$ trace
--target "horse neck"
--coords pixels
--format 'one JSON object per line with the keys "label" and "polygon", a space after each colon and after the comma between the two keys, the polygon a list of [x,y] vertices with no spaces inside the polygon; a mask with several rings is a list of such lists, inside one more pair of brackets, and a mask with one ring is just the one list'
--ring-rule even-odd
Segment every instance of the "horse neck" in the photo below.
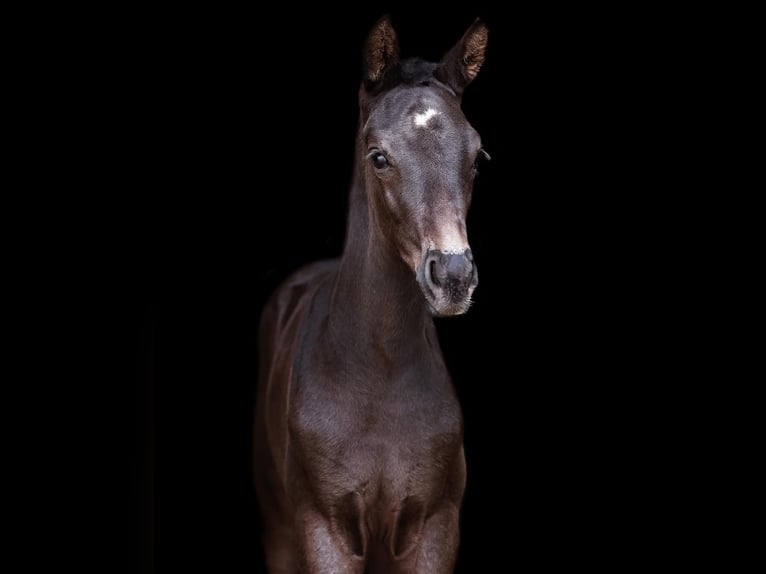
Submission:
{"label": "horse neck", "polygon": [[426,310],[426,305],[413,273],[399,257],[393,245],[385,239],[381,231],[374,223],[365,188],[362,150],[358,145],[353,180],[350,193],[346,239],[330,307],[329,326],[334,339],[342,341],[346,352],[356,350],[368,360],[383,359],[388,363],[400,361],[407,362],[416,353],[422,353],[422,346],[431,344],[427,333],[433,328],[433,322]]}

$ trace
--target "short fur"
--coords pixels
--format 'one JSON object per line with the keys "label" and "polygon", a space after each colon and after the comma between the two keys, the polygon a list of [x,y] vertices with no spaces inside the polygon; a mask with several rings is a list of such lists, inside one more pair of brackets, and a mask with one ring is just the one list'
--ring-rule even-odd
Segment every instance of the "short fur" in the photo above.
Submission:
{"label": "short fur", "polygon": [[[474,162],[482,153],[480,139],[460,111],[460,97],[469,70],[458,71],[478,56],[465,57],[466,37],[437,64],[414,59],[399,62],[397,38],[386,17],[375,25],[365,46],[365,67],[360,90],[360,117],[346,241],[341,259],[317,263],[298,271],[275,292],[263,312],[260,331],[260,364],[255,426],[255,481],[263,519],[265,551],[270,573],[452,572],[459,544],[459,515],[466,477],[461,410],[440,350],[432,316],[465,313],[478,277],[467,241],[465,223],[475,173]],[[411,119],[430,106],[440,110],[424,129]],[[476,23],[471,27],[485,35],[486,27]]]}

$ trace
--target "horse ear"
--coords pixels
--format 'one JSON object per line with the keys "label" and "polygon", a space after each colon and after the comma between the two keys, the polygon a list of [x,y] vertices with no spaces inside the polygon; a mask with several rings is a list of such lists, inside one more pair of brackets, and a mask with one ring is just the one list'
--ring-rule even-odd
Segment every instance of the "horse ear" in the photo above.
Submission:
{"label": "horse ear", "polygon": [[462,94],[464,88],[475,79],[485,59],[485,55],[488,39],[488,28],[484,22],[477,18],[451,50],[443,58],[436,72],[437,77],[455,90],[458,94]]}
{"label": "horse ear", "polygon": [[396,33],[391,25],[390,18],[386,15],[379,19],[369,32],[366,40],[364,52],[364,81],[367,89],[371,89],[383,79],[387,71],[399,64],[399,47]]}

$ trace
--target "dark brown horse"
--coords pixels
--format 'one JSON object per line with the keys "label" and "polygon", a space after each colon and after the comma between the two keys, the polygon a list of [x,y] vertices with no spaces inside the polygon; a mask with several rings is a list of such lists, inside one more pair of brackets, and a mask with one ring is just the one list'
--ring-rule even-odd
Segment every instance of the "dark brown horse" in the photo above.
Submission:
{"label": "dark brown horse", "polygon": [[478,162],[486,157],[479,136],[460,110],[462,91],[476,76],[484,60],[488,31],[478,19],[438,64],[415,59],[400,60],[397,38],[388,18],[382,18],[369,32],[364,51],[364,73],[359,95],[360,112],[354,175],[351,187],[346,241],[341,258],[300,269],[277,290],[263,311],[260,334],[260,367],[255,426],[255,481],[262,513],[266,556],[271,573],[453,572],[459,541],[459,513],[466,480],[461,410],[440,350],[432,317],[465,313],[478,279],[465,227]]}

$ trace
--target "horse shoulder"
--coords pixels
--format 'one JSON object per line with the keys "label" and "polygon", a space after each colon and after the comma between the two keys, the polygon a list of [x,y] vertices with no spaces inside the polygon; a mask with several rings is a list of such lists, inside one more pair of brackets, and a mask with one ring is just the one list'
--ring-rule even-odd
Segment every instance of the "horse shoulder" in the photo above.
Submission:
{"label": "horse shoulder", "polygon": [[309,265],[298,270],[285,280],[274,292],[264,308],[259,327],[259,378],[256,415],[257,440],[265,443],[265,449],[277,467],[282,467],[287,460],[288,440],[288,414],[291,410],[292,389],[300,360],[300,350],[307,333],[306,323],[322,292],[327,290],[337,268],[337,260],[328,260]]}

